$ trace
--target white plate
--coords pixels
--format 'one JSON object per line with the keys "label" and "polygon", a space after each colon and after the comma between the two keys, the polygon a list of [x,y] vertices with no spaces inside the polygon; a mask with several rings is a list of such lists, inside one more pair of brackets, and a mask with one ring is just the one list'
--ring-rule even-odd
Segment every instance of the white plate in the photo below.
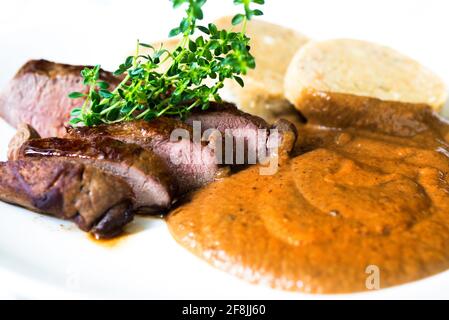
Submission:
{"label": "white plate", "polygon": [[[252,285],[211,267],[176,244],[169,234],[163,221],[140,218],[130,227],[139,232],[120,241],[115,247],[104,247],[93,242],[72,224],[33,213],[4,203],[0,203],[0,297],[23,298],[144,298],[231,299],[245,298],[258,299],[365,298],[369,299],[392,298],[449,298],[449,271],[418,282],[376,292],[333,296],[321,296],[284,292],[261,286]],[[142,6],[132,15],[123,13],[123,2],[110,0],[96,1],[32,1],[20,0],[16,1],[2,1],[0,5],[0,88],[4,85],[22,63],[30,58],[45,58],[72,63],[91,64],[99,62],[110,68],[119,62],[137,38],[149,41],[163,37],[179,16],[173,15],[167,0],[149,1],[125,1],[130,7]],[[372,40],[393,46],[420,60],[449,81],[449,50],[445,33],[449,28],[449,23],[446,17],[449,8],[446,1],[340,1],[324,0],[299,3],[293,0],[269,1],[266,9],[267,19],[294,27],[315,38],[350,37]],[[15,131],[0,120],[0,158],[4,160],[8,141]],[[210,14],[216,17],[233,7],[210,0]],[[106,26],[104,35],[93,34],[90,29],[101,30],[100,26]],[[91,16],[83,16],[83,9],[88,7]],[[78,21],[89,20],[95,25],[82,24]]]}

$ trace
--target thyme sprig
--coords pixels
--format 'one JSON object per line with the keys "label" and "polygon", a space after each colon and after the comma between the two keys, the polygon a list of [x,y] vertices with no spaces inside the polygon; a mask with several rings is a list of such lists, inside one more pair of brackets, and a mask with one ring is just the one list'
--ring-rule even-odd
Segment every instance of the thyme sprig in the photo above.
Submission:
{"label": "thyme sprig", "polygon": [[[178,26],[169,32],[170,37],[183,35],[175,51],[170,51],[162,47],[156,48],[148,44],[137,41],[135,54],[126,58],[113,74],[118,77],[123,77],[122,81],[110,92],[109,84],[99,79],[100,67],[86,68],[81,72],[83,82],[88,88],[88,93],[72,92],[68,97],[85,99],[81,107],[72,109],[70,124],[91,126],[103,123],[113,123],[138,119],[150,120],[165,115],[184,117],[194,108],[208,109],[210,101],[221,101],[219,91],[224,85],[225,79],[232,79],[244,87],[242,76],[255,67],[255,58],[250,54],[249,39],[245,34],[247,21],[253,17],[263,15],[262,11],[252,8],[252,4],[263,5],[265,0],[233,0],[234,4],[243,6],[243,12],[234,16],[232,20],[233,25],[243,24],[241,32],[219,30],[215,24],[200,25],[199,21],[203,20],[203,7],[207,0],[170,0],[175,8],[185,6],[186,14]],[[149,48],[150,54],[139,54],[142,47]],[[198,31],[202,34],[194,38],[193,35]],[[169,65],[162,72],[161,65]]]}

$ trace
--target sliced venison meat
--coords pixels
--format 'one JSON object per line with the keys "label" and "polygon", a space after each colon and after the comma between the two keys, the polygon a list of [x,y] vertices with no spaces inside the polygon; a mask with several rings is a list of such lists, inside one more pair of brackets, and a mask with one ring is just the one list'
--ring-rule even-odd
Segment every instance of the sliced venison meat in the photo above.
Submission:
{"label": "sliced venison meat", "polygon": [[[91,230],[91,233],[95,235],[97,239],[106,238],[111,238],[116,236],[122,233],[122,227],[132,221],[134,214],[132,210],[132,202],[123,202],[109,209],[99,221],[95,224]],[[76,217],[75,222],[79,221],[80,216]],[[113,194],[113,189],[111,194]]]}
{"label": "sliced venison meat", "polygon": [[172,177],[165,164],[156,154],[137,145],[125,143],[105,137],[97,137],[93,139],[69,139],[55,138],[31,139],[23,144],[19,152],[19,158],[62,158],[74,162],[90,165],[122,178],[131,186],[135,197],[135,208],[144,213],[155,212],[169,208],[172,202],[176,187],[172,180]]}
{"label": "sliced venison meat", "polygon": [[278,137],[278,141],[270,141],[273,136],[271,133],[267,144],[269,145],[273,143],[278,149],[278,153],[281,157],[285,158],[291,153],[295,146],[298,136],[298,131],[295,125],[289,121],[284,119],[280,119],[275,122],[270,128],[276,130]]}
{"label": "sliced venison meat", "polygon": [[[221,136],[223,149],[226,154],[223,154],[223,161],[227,164],[242,164],[253,163],[254,159],[260,161],[264,161],[270,154],[274,150],[281,148],[283,153],[289,153],[293,148],[297,135],[296,127],[290,122],[284,119],[278,120],[272,127],[262,118],[244,112],[238,109],[234,104],[226,103],[211,103],[210,109],[193,112],[186,120],[186,123],[195,127],[195,122],[200,123],[203,134],[210,130],[218,130]],[[232,142],[232,152],[225,148],[227,139]],[[275,131],[277,134],[272,135]],[[228,138],[232,136],[232,140]]]}
{"label": "sliced venison meat", "polygon": [[[34,127],[39,134],[44,137],[51,137],[65,135],[65,126],[70,119],[70,111],[75,107],[82,105],[82,99],[69,99],[68,94],[73,91],[86,92],[80,72],[85,67],[55,63],[44,60],[31,60],[24,65],[10,82],[0,95],[0,116],[13,126],[16,127],[22,123],[27,123]],[[110,83],[114,86],[119,80],[107,72],[101,71],[100,78]]]}
{"label": "sliced venison meat", "polygon": [[[214,151],[205,144],[200,142],[194,143],[192,139],[192,127],[179,120],[171,118],[161,117],[150,121],[136,121],[126,122],[108,125],[101,125],[94,127],[86,127],[68,128],[67,137],[70,138],[89,139],[97,137],[108,137],[128,143],[132,143],[151,150],[162,158],[170,170],[179,187],[179,193],[181,194],[203,186],[213,181],[217,175],[226,169],[218,167]],[[175,130],[180,130],[188,135],[187,139],[178,139]]]}
{"label": "sliced venison meat", "polygon": [[20,156],[20,149],[25,142],[32,139],[37,139],[41,138],[35,129],[28,124],[22,123],[18,125],[16,133],[10,141],[8,147],[8,152],[7,157],[9,161],[19,160]]}
{"label": "sliced venison meat", "polygon": [[21,206],[37,212],[47,214],[58,218],[75,221],[81,229],[92,233],[98,238],[106,238],[113,237],[121,233],[124,226],[133,219],[132,205],[133,195],[131,188],[121,179],[106,173],[91,166],[54,159],[27,159],[0,163],[0,200]]}
{"label": "sliced venison meat", "polygon": [[188,117],[185,122],[190,125],[193,125],[193,121],[197,121],[201,122],[202,131],[209,129],[215,129],[224,134],[226,130],[234,129],[239,130],[250,130],[252,131],[260,129],[265,129],[269,127],[269,125],[264,119],[239,110],[234,104],[228,103],[216,103],[212,102],[207,110],[193,111]]}

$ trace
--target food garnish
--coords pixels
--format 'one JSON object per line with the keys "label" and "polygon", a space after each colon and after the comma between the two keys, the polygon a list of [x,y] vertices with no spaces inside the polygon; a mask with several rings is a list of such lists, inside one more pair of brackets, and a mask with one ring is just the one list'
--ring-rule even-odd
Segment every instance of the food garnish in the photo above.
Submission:
{"label": "food garnish", "polygon": [[[224,85],[225,79],[232,79],[244,87],[242,76],[256,67],[255,58],[250,54],[249,39],[245,34],[247,22],[253,17],[264,15],[261,10],[255,9],[253,5],[263,5],[265,0],[233,0],[234,4],[243,6],[244,12],[235,15],[232,21],[233,25],[243,24],[240,32],[219,30],[215,24],[199,25],[199,21],[203,20],[203,7],[207,0],[171,0],[174,8],[185,6],[186,14],[178,26],[172,29],[169,34],[171,37],[182,35],[176,50],[170,51],[161,46],[156,48],[148,44],[137,41],[135,56],[128,56],[113,74],[124,79],[113,90],[109,90],[109,84],[99,79],[100,65],[82,70],[83,83],[88,87],[88,93],[74,92],[69,94],[70,99],[85,98],[83,105],[72,110],[70,124],[91,126],[103,123],[108,124],[139,119],[149,120],[165,115],[184,117],[194,108],[208,109],[210,101],[222,101],[219,91]],[[150,49],[151,54],[139,54],[142,47]],[[161,65],[168,65],[163,71]],[[194,37],[197,32],[202,34]]]}

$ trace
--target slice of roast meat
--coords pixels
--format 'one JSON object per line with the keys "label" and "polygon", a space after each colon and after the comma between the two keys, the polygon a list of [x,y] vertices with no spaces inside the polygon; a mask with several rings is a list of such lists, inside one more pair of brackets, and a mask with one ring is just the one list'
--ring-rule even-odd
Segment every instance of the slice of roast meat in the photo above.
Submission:
{"label": "slice of roast meat", "polygon": [[58,158],[93,166],[111,174],[121,177],[131,186],[135,197],[135,208],[142,213],[150,213],[169,208],[172,203],[176,185],[172,182],[172,177],[165,164],[156,154],[137,145],[129,144],[105,137],[97,137],[93,139],[70,139],[54,138],[32,139],[23,144],[19,152],[19,158],[23,159],[30,158]]}
{"label": "slice of roast meat", "polygon": [[25,142],[32,139],[37,139],[41,138],[35,129],[26,123],[22,123],[18,125],[16,133],[10,141],[8,147],[8,152],[7,157],[9,161],[19,160],[20,156],[20,149]]}
{"label": "slice of roast meat", "polygon": [[[0,95],[0,116],[13,126],[16,127],[21,123],[27,123],[34,127],[41,136],[46,137],[60,136],[65,134],[65,126],[70,119],[70,111],[75,107],[79,107],[82,103],[82,99],[72,99],[68,98],[68,94],[73,91],[86,92],[86,88],[83,84],[80,72],[85,67],[55,63],[44,60],[31,60],[24,65],[6,87]],[[118,81],[110,72],[101,71],[100,78],[110,83],[114,86]]]}
{"label": "slice of roast meat", "polygon": [[[179,195],[203,186],[211,182],[225,169],[220,167],[217,163],[214,152],[202,142],[194,143],[192,139],[193,134],[192,127],[176,119],[164,117],[160,117],[150,121],[135,121],[106,125],[101,125],[94,127],[79,127],[75,128],[71,127],[67,129],[67,138],[74,138],[89,139],[97,137],[107,137],[119,140],[128,143],[134,143],[146,149],[149,149],[161,157],[169,168],[179,187]],[[186,133],[190,137],[187,139],[175,139],[176,134],[175,130],[180,130]],[[175,134],[173,138],[171,134]]]}
{"label": "slice of roast meat", "polygon": [[[186,119],[186,123],[195,127],[199,122],[203,134],[210,130],[218,130],[222,139],[223,150],[225,150],[225,154],[223,154],[223,161],[227,164],[232,164],[236,165],[253,163],[254,159],[262,162],[273,153],[277,153],[280,149],[283,154],[287,154],[291,152],[294,146],[297,136],[297,131],[295,126],[290,122],[284,119],[278,120],[272,127],[262,118],[244,112],[238,109],[234,104],[226,103],[211,103],[209,109],[205,110],[195,111]],[[226,139],[232,142],[232,152],[228,151],[230,147],[226,145]]]}
{"label": "slice of roast meat", "polygon": [[278,134],[278,141],[270,141],[273,136],[272,133],[269,137],[267,145],[274,143],[278,148],[278,155],[283,158],[286,158],[291,153],[295,146],[298,136],[298,131],[295,125],[289,121],[284,119],[280,119],[275,122],[271,127],[271,129],[275,129]]}
{"label": "slice of roast meat", "polygon": [[129,186],[121,179],[108,174],[91,166],[54,159],[27,159],[0,163],[0,200],[21,206],[37,212],[47,214],[58,218],[75,221],[81,229],[91,233],[98,238],[112,238],[122,232],[123,227],[133,219],[132,205],[133,195]]}
{"label": "slice of roast meat", "polygon": [[193,121],[200,121],[202,130],[204,131],[208,129],[216,129],[224,134],[226,130],[232,129],[244,131],[252,130],[265,129],[269,127],[269,125],[264,119],[239,110],[234,104],[228,103],[217,103],[211,102],[210,107],[206,110],[193,111],[188,117],[185,122],[190,125],[193,125]]}

